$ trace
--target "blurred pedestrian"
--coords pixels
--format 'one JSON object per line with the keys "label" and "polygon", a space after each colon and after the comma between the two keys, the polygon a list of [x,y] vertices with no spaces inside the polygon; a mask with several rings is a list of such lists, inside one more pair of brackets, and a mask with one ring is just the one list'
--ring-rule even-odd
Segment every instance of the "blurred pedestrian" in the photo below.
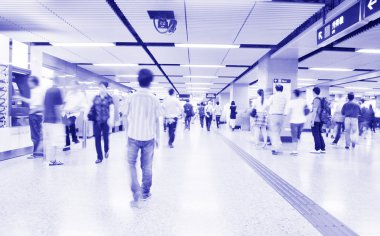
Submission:
{"label": "blurred pedestrian", "polygon": [[[150,189],[152,185],[152,165],[155,146],[158,147],[160,138],[160,125],[159,121],[160,113],[160,103],[156,96],[153,95],[149,89],[153,80],[153,75],[151,71],[146,69],[141,69],[138,75],[138,80],[140,88],[130,96],[126,104],[126,112],[125,114],[128,120],[127,124],[128,146],[128,161],[131,178],[131,190],[133,194],[133,201],[130,203],[132,207],[139,207],[139,200],[148,200],[151,196]],[[140,153],[140,160],[142,172],[142,183],[141,187],[137,177],[136,165],[139,151]],[[166,104],[166,109],[172,105],[175,109],[175,100],[169,99]],[[174,104],[168,104],[172,102]]]}
{"label": "blurred pedestrian", "polygon": [[234,100],[233,102],[232,100],[230,107],[230,126],[232,130],[233,131],[234,131],[236,126],[237,112],[237,107]]}
{"label": "blurred pedestrian", "polygon": [[201,128],[205,127],[204,126],[205,114],[205,106],[204,102],[201,102],[199,107],[198,108],[198,113],[200,121]]}
{"label": "blurred pedestrian", "polygon": [[359,133],[359,121],[358,119],[361,114],[361,110],[359,105],[354,101],[355,95],[354,97],[354,93],[349,93],[347,97],[348,98],[348,102],[344,104],[343,108],[342,109],[342,113],[345,118],[345,138],[346,144],[345,148],[348,149],[352,146],[352,148],[355,148],[357,141],[358,143]]}
{"label": "blurred pedestrian", "polygon": [[177,128],[178,118],[181,116],[182,110],[180,102],[175,96],[175,90],[171,88],[170,90],[169,88],[169,96],[164,99],[163,104],[163,112],[167,122],[167,126],[169,138],[168,144],[170,148],[174,148],[173,144],[175,140],[176,126]]}
{"label": "blurred pedestrian", "polygon": [[205,113],[206,123],[207,131],[210,131],[211,130],[211,126],[213,117],[213,112],[214,114],[212,103],[211,101],[208,101],[208,103],[205,108]]}
{"label": "blurred pedestrian", "polygon": [[184,106],[185,123],[185,131],[186,129],[190,130],[191,120],[194,115],[195,115],[193,107],[189,100],[186,100],[186,102]]}
{"label": "blurred pedestrian", "polygon": [[221,116],[223,113],[223,109],[220,104],[218,100],[216,103],[215,109],[214,107],[215,115],[217,129],[218,128],[220,127],[220,122]]}
{"label": "blurred pedestrian", "polygon": [[264,148],[267,144],[268,137],[267,130],[268,121],[267,120],[267,109],[264,91],[263,89],[259,89],[256,93],[260,96],[254,100],[252,104],[252,110],[255,109],[254,114],[251,113],[251,116],[254,115],[252,118],[254,119],[254,139],[255,145],[259,145],[260,141],[260,135],[261,133],[263,139],[263,143],[262,148]]}
{"label": "blurred pedestrian", "polygon": [[[99,83],[100,93],[94,97],[92,106],[88,115],[89,120],[93,121],[93,128],[95,139],[95,143],[97,154],[97,159],[95,163],[98,164],[102,162],[104,157],[107,159],[109,156],[109,136],[110,130],[113,126],[114,120],[114,107],[113,98],[108,94],[107,90],[109,83],[104,81]],[[102,138],[103,136],[104,148],[104,155],[103,155],[102,142]]]}
{"label": "blurred pedestrian", "polygon": [[43,129],[46,159],[49,161],[49,166],[63,165],[63,155],[62,151],[65,143],[65,128],[62,119],[62,105],[64,104],[63,97],[61,90],[58,86],[59,85],[58,78],[53,78],[53,86],[47,90],[44,99],[44,118]]}

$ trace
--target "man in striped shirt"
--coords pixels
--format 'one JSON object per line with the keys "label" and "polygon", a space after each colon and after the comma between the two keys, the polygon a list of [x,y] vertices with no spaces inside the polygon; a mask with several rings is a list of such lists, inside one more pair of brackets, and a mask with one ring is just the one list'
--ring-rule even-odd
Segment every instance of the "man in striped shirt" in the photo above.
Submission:
{"label": "man in striped shirt", "polygon": [[[131,188],[133,195],[132,207],[138,207],[139,200],[146,200],[151,197],[150,189],[152,184],[152,164],[155,146],[158,146],[159,142],[159,127],[160,105],[158,100],[149,89],[153,80],[153,76],[152,72],[146,69],[142,69],[139,73],[138,78],[140,89],[129,97],[126,104],[125,114],[127,118],[128,150],[128,161],[131,177]],[[138,154],[141,149],[141,155],[140,159],[142,171],[142,183],[141,188],[137,176],[136,165]]]}

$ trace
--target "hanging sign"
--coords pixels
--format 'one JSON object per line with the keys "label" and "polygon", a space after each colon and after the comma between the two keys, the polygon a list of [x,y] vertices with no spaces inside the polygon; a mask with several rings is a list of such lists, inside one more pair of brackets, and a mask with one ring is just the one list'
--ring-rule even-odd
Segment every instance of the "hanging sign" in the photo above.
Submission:
{"label": "hanging sign", "polygon": [[[343,31],[360,21],[360,2],[359,2],[354,5],[324,25],[319,29],[317,31],[317,44],[320,44]],[[372,0],[373,1],[378,1],[376,0]],[[367,1],[371,1],[371,0],[367,0]]]}

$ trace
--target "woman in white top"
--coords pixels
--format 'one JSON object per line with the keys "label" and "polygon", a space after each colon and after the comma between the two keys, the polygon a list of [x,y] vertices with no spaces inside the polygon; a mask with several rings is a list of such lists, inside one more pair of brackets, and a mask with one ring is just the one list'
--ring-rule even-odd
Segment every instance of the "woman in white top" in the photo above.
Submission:
{"label": "woman in white top", "polygon": [[309,111],[310,111],[307,106],[306,100],[300,97],[301,92],[297,89],[293,91],[294,98],[287,104],[286,110],[286,114],[290,115],[290,120],[289,118],[291,130],[292,140],[293,146],[294,144],[293,151],[289,154],[293,155],[297,155],[298,153],[298,143],[300,139],[304,124],[306,121],[306,116]]}
{"label": "woman in white top", "polygon": [[255,138],[254,140],[256,145],[259,145],[260,141],[260,132],[262,135],[263,139],[263,143],[262,147],[264,148],[267,144],[267,136],[268,138],[267,129],[268,124],[267,115],[267,110],[265,101],[264,90],[260,88],[257,92],[259,96],[258,98],[254,100],[252,105],[254,106],[251,108],[256,110],[256,116],[252,119],[254,119],[254,132]]}

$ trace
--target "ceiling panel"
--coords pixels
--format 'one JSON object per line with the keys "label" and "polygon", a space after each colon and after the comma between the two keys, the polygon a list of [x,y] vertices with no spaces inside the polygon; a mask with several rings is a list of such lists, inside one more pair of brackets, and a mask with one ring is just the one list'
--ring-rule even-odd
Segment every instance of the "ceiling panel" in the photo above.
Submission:
{"label": "ceiling panel", "polygon": [[188,67],[174,66],[162,66],[162,67],[166,74],[171,75],[189,75],[190,73],[190,71]]}
{"label": "ceiling panel", "polygon": [[309,18],[316,12],[324,6],[322,4],[298,3],[268,2],[256,2],[253,12],[252,12],[237,38],[236,42],[240,44],[245,43],[268,44],[277,44],[295,29]]}
{"label": "ceiling panel", "polygon": [[377,26],[373,28],[366,31],[339,44],[336,46],[343,47],[361,48],[374,49],[380,49],[379,39],[380,31],[380,26]]}
{"label": "ceiling panel", "polygon": [[240,48],[236,49],[231,49],[228,53],[223,63],[229,65],[251,65],[253,64],[261,58],[268,52],[269,52],[269,49],[263,49]]}
{"label": "ceiling panel", "polygon": [[203,65],[220,65],[223,61],[224,57],[228,54],[228,49],[215,49],[195,48],[191,48],[189,53],[190,57],[190,64]]}
{"label": "ceiling panel", "polygon": [[188,64],[190,63],[188,57],[188,50],[187,48],[169,47],[149,47],[149,49],[153,54],[157,61],[161,64]]}
{"label": "ceiling panel", "polygon": [[236,77],[240,75],[242,73],[248,68],[244,67],[226,67],[224,68],[219,68],[217,72],[217,75],[220,76],[227,76]]}
{"label": "ceiling panel", "polygon": [[[117,47],[110,47],[104,48],[113,55],[120,60],[121,63],[144,63],[148,64],[153,62],[151,59],[142,47],[132,46],[121,46]],[[106,63],[108,62],[104,61],[102,62]]]}
{"label": "ceiling panel", "polygon": [[211,1],[197,0],[186,1],[189,38],[189,43],[211,43],[230,44],[234,43],[236,36],[237,38],[238,33],[254,4],[254,0],[215,0]]}
{"label": "ceiling panel", "polygon": [[338,62],[343,61],[354,56],[354,53],[350,52],[342,52],[328,51],[324,51],[320,53],[305,60],[300,63],[299,64],[300,67],[334,67],[334,65]]}
{"label": "ceiling panel", "polygon": [[[185,17],[184,8],[184,0],[172,0],[168,1],[164,0],[118,0],[116,1],[120,8],[131,23],[144,42],[175,42],[180,43],[187,42],[186,31]],[[165,34],[161,34],[156,31],[154,27],[153,22],[149,17],[147,11],[150,10],[173,10],[177,21],[177,29],[175,33],[171,35]]]}
{"label": "ceiling panel", "polygon": [[76,63],[80,63],[87,62],[90,58],[85,55],[78,54],[70,50],[64,49],[66,48],[59,47],[43,46],[39,46],[43,52],[69,62]]}
{"label": "ceiling panel", "polygon": [[192,67],[191,69],[190,67],[191,75],[200,76],[212,76],[216,75],[216,74],[218,70],[218,68],[200,68]]}
{"label": "ceiling panel", "polygon": [[363,72],[352,71],[348,72],[338,72],[322,71],[302,70],[298,70],[298,77],[301,78],[320,79],[331,79],[333,80],[345,78],[361,74],[363,74]]}

